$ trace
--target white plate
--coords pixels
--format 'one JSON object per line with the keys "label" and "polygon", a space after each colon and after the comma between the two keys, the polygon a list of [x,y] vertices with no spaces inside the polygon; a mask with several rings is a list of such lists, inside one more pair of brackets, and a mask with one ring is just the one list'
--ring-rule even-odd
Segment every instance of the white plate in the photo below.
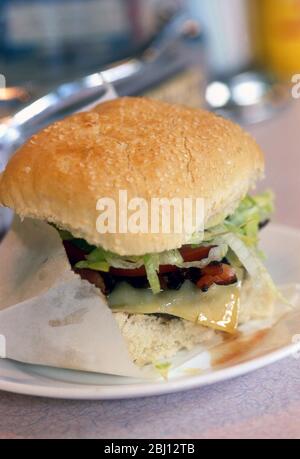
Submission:
{"label": "white plate", "polygon": [[[271,330],[255,333],[246,338],[242,338],[223,344],[221,348],[211,354],[204,353],[170,374],[167,381],[161,380],[148,382],[119,377],[104,375],[97,375],[22,364],[6,360],[0,360],[0,390],[31,395],[70,399],[114,399],[131,398],[156,395],[182,391],[207,385],[239,376],[268,365],[288,356],[300,357],[300,303],[298,308],[283,317]],[[300,283],[300,231],[277,225],[272,225],[262,233],[262,246],[268,257],[268,267],[276,283],[281,284]],[[298,292],[300,298],[300,286]]]}

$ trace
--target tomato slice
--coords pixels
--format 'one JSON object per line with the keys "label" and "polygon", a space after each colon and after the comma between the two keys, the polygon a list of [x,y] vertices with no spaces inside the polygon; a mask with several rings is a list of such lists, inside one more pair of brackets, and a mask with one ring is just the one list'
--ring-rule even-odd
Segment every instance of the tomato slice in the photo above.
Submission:
{"label": "tomato slice", "polygon": [[190,262],[199,261],[208,257],[210,250],[214,247],[212,246],[207,247],[201,246],[203,247],[194,248],[191,246],[184,246],[179,250],[185,262]]}
{"label": "tomato slice", "polygon": [[[190,262],[199,261],[208,257],[210,251],[212,247],[202,247],[194,248],[190,246],[184,246],[179,250],[185,262]],[[110,268],[110,273],[117,277],[146,277],[146,272],[145,267],[142,267],[138,269],[124,269]],[[175,266],[169,265],[163,265],[159,267],[159,274],[167,274],[172,272],[176,272],[179,268]]]}

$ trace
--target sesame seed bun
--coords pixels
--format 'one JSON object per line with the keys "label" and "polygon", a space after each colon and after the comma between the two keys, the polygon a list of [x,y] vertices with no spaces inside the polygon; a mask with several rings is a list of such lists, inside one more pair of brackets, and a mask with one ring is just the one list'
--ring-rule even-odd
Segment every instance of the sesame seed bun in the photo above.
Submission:
{"label": "sesame seed bun", "polygon": [[129,198],[140,197],[150,203],[151,198],[203,198],[205,202],[205,226],[209,226],[219,218],[223,219],[234,211],[240,201],[263,173],[264,167],[263,155],[254,140],[237,125],[208,112],[141,98],[122,98],[100,105],[90,112],[77,114],[55,123],[34,136],[17,151],[0,177],[0,203],[15,210],[21,217],[30,217],[49,221],[94,245],[103,247],[120,255],[140,255],[178,248],[189,241],[191,234],[184,233],[180,234],[98,234],[95,223],[100,212],[95,207],[99,198],[108,197],[118,200],[119,190],[126,190]]}

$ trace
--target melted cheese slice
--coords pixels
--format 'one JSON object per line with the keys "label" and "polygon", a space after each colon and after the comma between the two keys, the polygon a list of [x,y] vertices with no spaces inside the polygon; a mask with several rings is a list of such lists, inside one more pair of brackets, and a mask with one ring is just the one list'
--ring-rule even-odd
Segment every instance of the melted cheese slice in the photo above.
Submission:
{"label": "melted cheese slice", "polygon": [[136,289],[126,283],[119,284],[108,298],[108,303],[113,312],[123,312],[131,314],[165,314],[173,316],[217,330],[220,330],[231,334],[235,333],[238,326],[239,318],[241,283],[228,286],[212,286],[207,293],[203,292],[187,280],[179,291],[167,290],[155,296],[150,290],[144,289]]}

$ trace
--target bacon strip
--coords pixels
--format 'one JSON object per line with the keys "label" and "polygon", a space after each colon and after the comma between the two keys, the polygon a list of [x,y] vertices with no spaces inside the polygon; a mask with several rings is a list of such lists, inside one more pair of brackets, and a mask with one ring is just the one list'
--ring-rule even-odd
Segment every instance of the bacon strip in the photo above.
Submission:
{"label": "bacon strip", "polygon": [[201,270],[201,276],[196,285],[200,289],[204,290],[208,290],[213,284],[222,285],[229,285],[233,283],[237,282],[237,277],[235,271],[232,267],[228,265],[223,263],[217,264],[211,264],[205,268]]}

